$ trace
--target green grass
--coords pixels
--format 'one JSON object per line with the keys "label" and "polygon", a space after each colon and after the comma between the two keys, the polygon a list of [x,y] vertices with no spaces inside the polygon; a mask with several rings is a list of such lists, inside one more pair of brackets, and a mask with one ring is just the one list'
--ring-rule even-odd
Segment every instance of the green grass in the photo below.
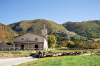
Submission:
{"label": "green grass", "polygon": [[36,63],[41,63],[49,61],[54,60],[60,59],[65,57],[67,56],[60,56],[56,57],[49,57],[41,58],[37,60],[25,63],[24,63],[17,65],[14,66],[25,66],[30,65]]}
{"label": "green grass", "polygon": [[96,41],[100,40],[100,38],[96,38],[95,41]]}
{"label": "green grass", "polygon": [[[67,56],[53,57],[49,57],[43,58],[33,61],[21,64],[15,66],[31,66],[29,65],[34,66],[32,65],[37,66],[100,66],[100,55],[94,55],[90,56]],[[34,65],[35,64],[37,65]]]}
{"label": "green grass", "polygon": [[33,51],[28,50],[30,51],[0,51],[0,53],[9,53],[7,54],[11,53],[15,55],[18,54],[20,55],[14,56],[15,57],[26,57],[31,55],[29,54]]}
{"label": "green grass", "polygon": [[[46,50],[41,50],[41,52],[45,52],[48,53],[50,51],[53,52],[71,52],[82,51],[80,52],[85,51],[91,52],[89,51],[91,50],[87,51],[89,50],[49,50],[48,51]],[[37,52],[38,52],[38,51],[37,50]]]}
{"label": "green grass", "polygon": [[66,47],[60,47],[66,49],[68,48]]}
{"label": "green grass", "polygon": [[38,64],[39,65],[34,65],[37,66],[100,66],[100,56],[95,55],[91,56],[72,56],[74,57],[70,56],[60,59],[50,61]]}

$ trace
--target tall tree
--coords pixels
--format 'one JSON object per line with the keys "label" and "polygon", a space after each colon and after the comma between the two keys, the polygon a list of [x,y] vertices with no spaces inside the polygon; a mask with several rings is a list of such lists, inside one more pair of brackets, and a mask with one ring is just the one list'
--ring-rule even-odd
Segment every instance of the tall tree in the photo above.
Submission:
{"label": "tall tree", "polygon": [[67,46],[67,42],[66,41],[62,41],[63,46],[66,47]]}
{"label": "tall tree", "polygon": [[75,43],[72,41],[68,40],[67,42],[67,46],[71,48],[74,48],[75,47]]}
{"label": "tall tree", "polygon": [[53,35],[48,35],[48,47],[50,48],[54,48],[56,45],[56,37]]}

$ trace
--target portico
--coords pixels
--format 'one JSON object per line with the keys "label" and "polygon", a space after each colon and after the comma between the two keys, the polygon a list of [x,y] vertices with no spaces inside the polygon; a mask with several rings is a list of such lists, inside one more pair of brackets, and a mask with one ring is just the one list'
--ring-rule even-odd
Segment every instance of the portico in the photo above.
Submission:
{"label": "portico", "polygon": [[36,42],[38,43],[34,42],[36,43],[28,42],[29,43],[25,42],[27,43],[14,43],[15,47],[15,48],[24,49],[43,49],[44,45],[44,43],[42,42]]}

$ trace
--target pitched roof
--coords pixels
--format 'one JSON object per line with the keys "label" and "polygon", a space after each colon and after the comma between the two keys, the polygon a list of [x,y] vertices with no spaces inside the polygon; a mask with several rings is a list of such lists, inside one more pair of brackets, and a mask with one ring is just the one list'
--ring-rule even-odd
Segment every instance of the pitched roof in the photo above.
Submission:
{"label": "pitched roof", "polygon": [[14,38],[21,36],[28,33],[34,34],[45,38],[47,41],[46,37],[35,33],[33,33],[29,31],[30,32],[27,32],[17,36],[14,36]]}
{"label": "pitched roof", "polygon": [[17,44],[24,43],[42,43],[44,42],[40,42],[32,41],[28,41],[24,42],[13,42]]}

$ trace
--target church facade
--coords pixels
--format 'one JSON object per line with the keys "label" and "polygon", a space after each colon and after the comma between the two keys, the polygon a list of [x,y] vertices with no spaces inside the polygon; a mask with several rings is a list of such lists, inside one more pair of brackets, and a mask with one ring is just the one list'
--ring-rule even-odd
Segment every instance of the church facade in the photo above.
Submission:
{"label": "church facade", "polygon": [[38,49],[42,50],[40,49],[47,50],[48,49],[48,45],[47,36],[47,29],[45,28],[45,24],[43,28],[41,31],[42,35],[39,35],[31,32],[27,32],[18,36],[16,36],[14,37],[14,41],[13,48],[18,49],[25,49],[23,50],[28,49]]}

